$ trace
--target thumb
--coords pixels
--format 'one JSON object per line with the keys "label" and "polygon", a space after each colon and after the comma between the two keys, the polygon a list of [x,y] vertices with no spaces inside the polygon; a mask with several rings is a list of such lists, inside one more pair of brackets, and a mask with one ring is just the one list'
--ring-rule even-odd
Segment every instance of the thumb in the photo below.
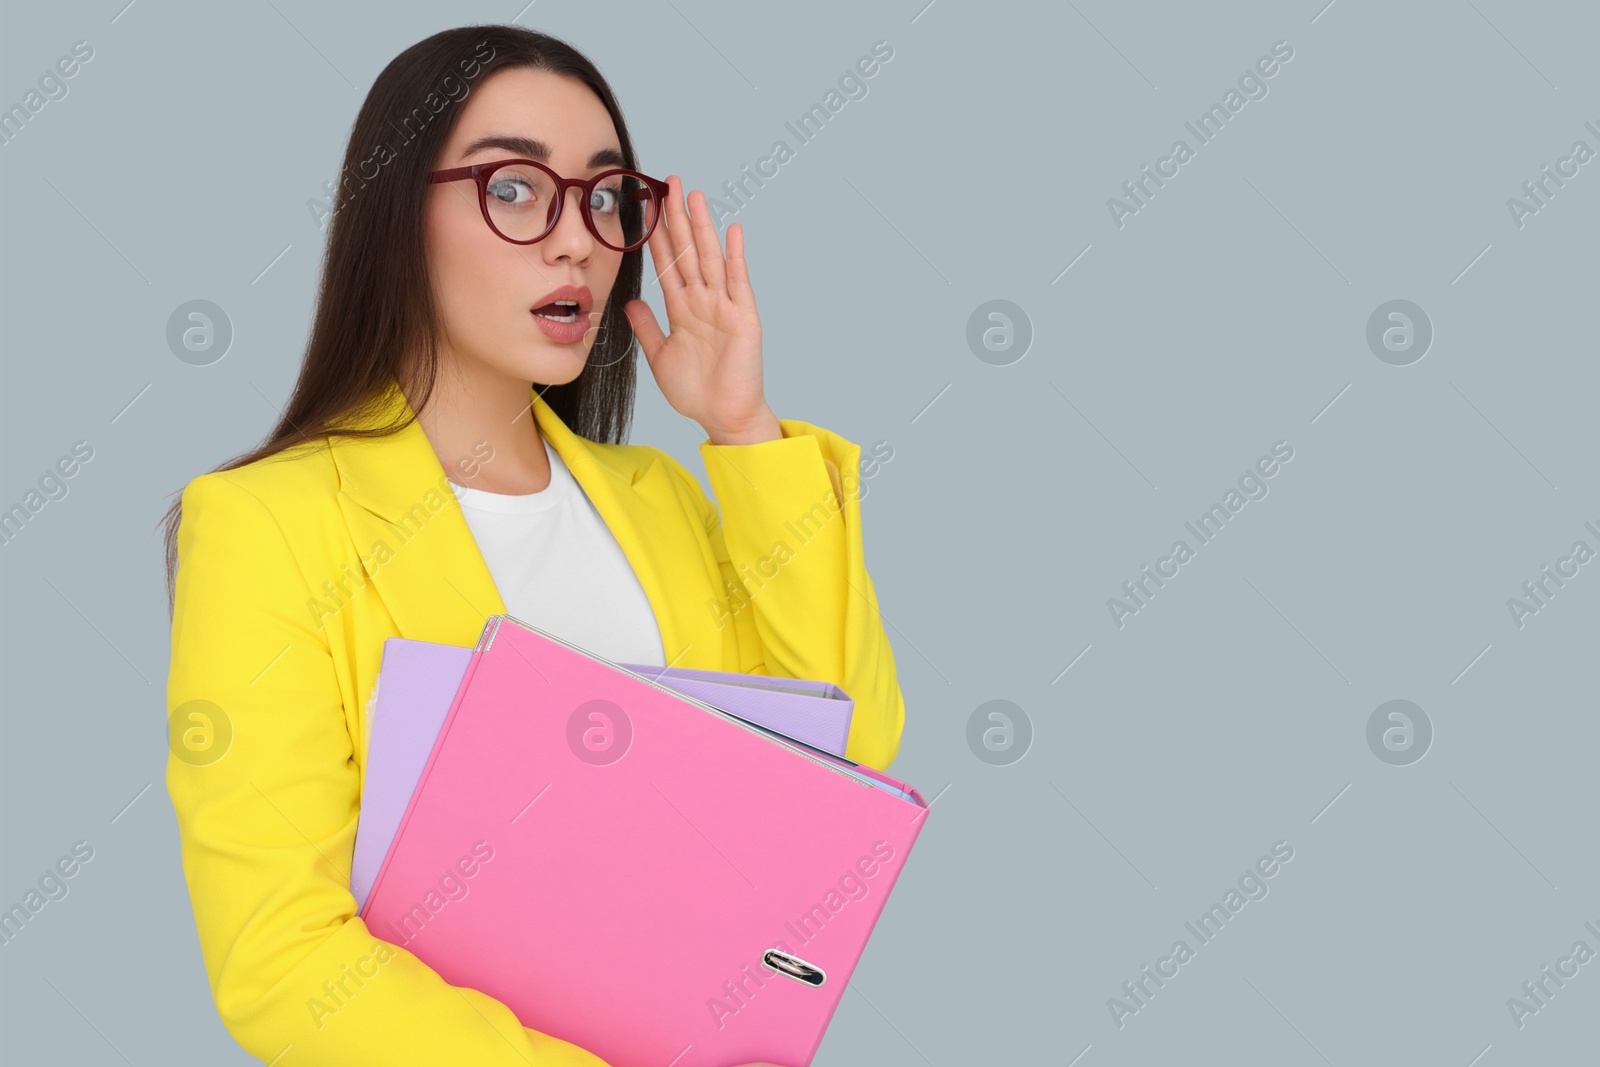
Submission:
{"label": "thumb", "polygon": [[648,361],[652,362],[666,339],[650,306],[642,299],[629,300],[624,306],[623,310]]}

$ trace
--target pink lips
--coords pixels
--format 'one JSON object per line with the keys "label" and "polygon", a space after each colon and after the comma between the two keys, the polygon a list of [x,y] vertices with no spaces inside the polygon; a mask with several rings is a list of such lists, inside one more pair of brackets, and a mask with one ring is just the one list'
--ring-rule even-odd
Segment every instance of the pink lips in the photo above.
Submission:
{"label": "pink lips", "polygon": [[545,335],[562,344],[574,344],[582,341],[590,326],[589,317],[583,314],[576,315],[573,322],[568,323],[553,320],[531,311],[531,316],[538,327]]}
{"label": "pink lips", "polygon": [[[590,326],[590,313],[593,303],[592,295],[588,287],[568,284],[548,293],[529,310],[540,330],[551,339],[564,344],[573,344],[582,341]],[[574,322],[563,322],[540,315],[541,310],[573,316]],[[564,310],[550,307],[558,301],[568,302]]]}

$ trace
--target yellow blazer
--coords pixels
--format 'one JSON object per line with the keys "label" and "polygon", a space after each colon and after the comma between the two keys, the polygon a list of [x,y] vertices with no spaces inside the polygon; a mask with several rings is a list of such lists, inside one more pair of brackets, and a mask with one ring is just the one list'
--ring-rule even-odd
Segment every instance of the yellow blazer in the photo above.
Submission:
{"label": "yellow blazer", "polygon": [[[167,698],[171,747],[166,777],[207,974],[223,1025],[245,1049],[278,1067],[471,1064],[475,1067],[602,1064],[579,1047],[522,1026],[506,1005],[474,989],[451,986],[410,952],[377,938],[357,915],[349,881],[370,726],[367,705],[389,636],[473,646],[488,616],[506,609],[419,422],[395,436],[365,441],[336,435],[233,470],[197,476],[183,491]],[[590,498],[628,557],[652,607],[670,665],[834,681],[856,700],[847,755],[882,770],[896,755],[905,715],[893,658],[863,559],[859,503],[859,447],[826,429],[781,419],[782,439],[751,445],[699,445],[722,515],[683,465],[654,446],[601,444],[577,436],[534,391],[536,425]],[[392,379],[371,425],[411,407]],[[590,922],[593,916],[549,916],[550,922]]]}

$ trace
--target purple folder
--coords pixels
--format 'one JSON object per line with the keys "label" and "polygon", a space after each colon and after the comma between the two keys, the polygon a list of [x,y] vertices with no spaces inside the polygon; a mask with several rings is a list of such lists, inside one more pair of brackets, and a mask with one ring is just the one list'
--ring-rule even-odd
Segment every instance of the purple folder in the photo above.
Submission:
{"label": "purple folder", "polygon": [[[474,648],[394,637],[385,641],[379,677],[367,707],[371,725],[350,887],[359,908],[363,906],[400,824],[473,655]],[[618,663],[624,669],[810,746],[840,756],[844,756],[853,710],[853,699],[832,683],[729,672]]]}

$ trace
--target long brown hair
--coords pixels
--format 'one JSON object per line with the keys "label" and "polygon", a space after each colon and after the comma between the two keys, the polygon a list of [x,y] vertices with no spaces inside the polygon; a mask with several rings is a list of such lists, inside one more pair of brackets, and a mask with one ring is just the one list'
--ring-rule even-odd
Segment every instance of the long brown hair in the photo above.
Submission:
{"label": "long brown hair", "polygon": [[[562,40],[515,25],[473,25],[442,31],[415,44],[394,58],[376,78],[353,123],[331,209],[314,320],[295,387],[279,422],[261,445],[213,469],[230,470],[334,433],[357,437],[380,437],[402,431],[411,420],[374,428],[340,427],[338,422],[371,403],[391,377],[404,384],[415,412],[423,409],[438,377],[441,316],[434,303],[423,237],[423,213],[428,174],[460,116],[466,90],[501,68],[530,68],[573,77],[590,88],[610,112],[627,168],[639,169],[622,112],[608,84],[591,61]],[[540,393],[567,426],[580,436],[606,443],[624,443],[631,420],[635,391],[634,335],[621,307],[640,295],[643,249],[625,253],[585,369],[572,382],[550,386]],[[175,599],[176,545],[181,515],[181,490],[163,519],[169,618]],[[391,143],[402,133],[413,137],[381,157],[375,179],[364,175],[374,163],[375,147]]]}

